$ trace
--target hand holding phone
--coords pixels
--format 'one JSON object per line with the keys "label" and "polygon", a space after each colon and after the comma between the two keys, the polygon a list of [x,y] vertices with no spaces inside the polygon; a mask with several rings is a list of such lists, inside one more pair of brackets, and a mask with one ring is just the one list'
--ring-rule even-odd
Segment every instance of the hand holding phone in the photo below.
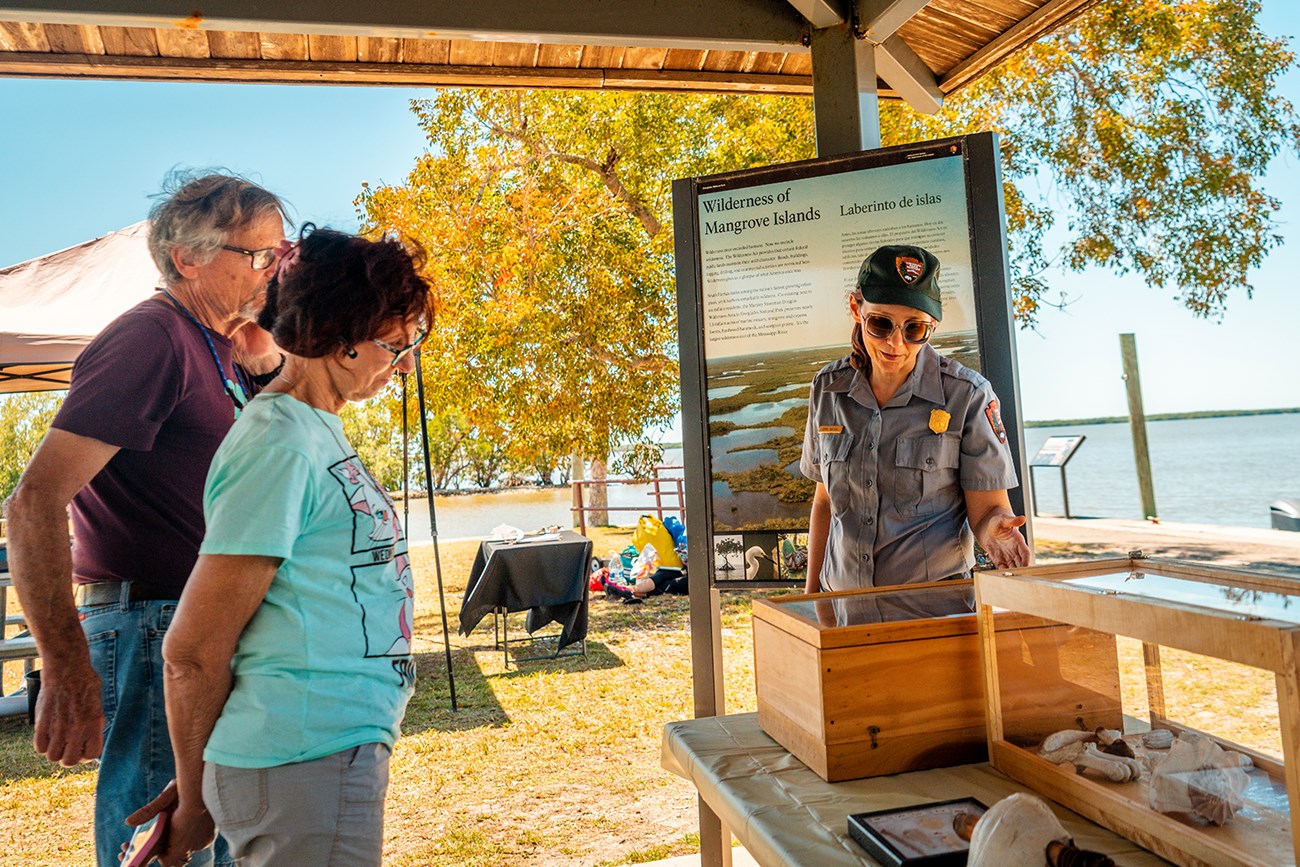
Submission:
{"label": "hand holding phone", "polygon": [[169,812],[162,811],[136,829],[121,858],[122,867],[144,867],[162,850],[165,837]]}

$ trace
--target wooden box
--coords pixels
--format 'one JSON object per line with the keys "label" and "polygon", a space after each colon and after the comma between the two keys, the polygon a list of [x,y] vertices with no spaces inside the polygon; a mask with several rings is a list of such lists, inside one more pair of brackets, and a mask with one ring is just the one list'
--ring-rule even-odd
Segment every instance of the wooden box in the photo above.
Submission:
{"label": "wooden box", "polygon": [[[1295,865],[1300,845],[1291,817],[1297,806],[1296,749],[1300,742],[1300,583],[1282,576],[1136,557],[976,575],[988,709],[989,754],[994,766],[1029,787],[1171,861],[1185,865]],[[1024,671],[1002,628],[1008,611],[1057,622],[1063,629],[1105,637],[1112,649],[1093,663],[1099,675],[1119,677],[1124,712],[1120,732],[1137,754],[1136,779],[1116,782],[1074,757],[1058,763],[1042,758],[1042,729],[1007,711],[1023,706]],[[1168,728],[1184,758],[1193,739],[1204,749],[1192,766],[1176,760],[1148,732]],[[1081,726],[1111,725],[1085,715]],[[1170,792],[1176,793],[1185,807],[1171,808]]]}
{"label": "wooden box", "polygon": [[[972,581],[952,582],[754,600],[753,619],[758,721],[765,732],[829,782],[983,761],[987,758],[984,698]],[[1058,625],[1010,613],[999,620],[1022,665],[1018,675],[1037,686],[1012,713],[1045,734],[1070,725],[1080,714],[1117,721],[1120,705],[1111,640],[1098,647],[1095,635],[1071,634]],[[1094,660],[1109,653],[1110,664],[1097,667]]]}

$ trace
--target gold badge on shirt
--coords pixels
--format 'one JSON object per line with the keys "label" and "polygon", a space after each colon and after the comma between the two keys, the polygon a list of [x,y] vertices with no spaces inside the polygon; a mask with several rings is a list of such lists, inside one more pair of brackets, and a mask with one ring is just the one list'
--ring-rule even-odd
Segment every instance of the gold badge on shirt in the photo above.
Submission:
{"label": "gold badge on shirt", "polygon": [[949,413],[940,409],[933,409],[930,415],[929,424],[929,428],[936,434],[941,434],[947,431],[951,417]]}
{"label": "gold badge on shirt", "polygon": [[838,434],[843,432],[843,426],[839,425],[821,425],[818,429],[818,434]]}

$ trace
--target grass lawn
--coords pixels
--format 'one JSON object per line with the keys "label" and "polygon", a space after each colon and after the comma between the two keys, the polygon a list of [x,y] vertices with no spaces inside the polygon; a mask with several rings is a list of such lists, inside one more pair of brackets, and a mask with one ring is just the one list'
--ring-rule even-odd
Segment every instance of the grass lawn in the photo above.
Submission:
{"label": "grass lawn", "polygon": [[[416,651],[420,678],[394,755],[387,807],[385,865],[619,865],[657,860],[698,850],[695,788],[658,766],[663,723],[692,716],[689,616],[687,599],[665,595],[632,607],[597,596],[592,598],[587,656],[506,666],[494,645],[490,617],[466,638],[455,634],[459,604],[478,543],[454,542],[441,547],[459,711],[451,712],[432,546],[413,550],[417,584]],[[90,767],[64,771],[34,755],[26,719],[0,719],[0,865],[92,864],[91,827],[94,775]],[[1268,752],[1279,752],[1276,696],[1269,678],[1256,671],[1170,652],[1165,676],[1171,716]],[[748,595],[724,593],[724,660],[728,713],[755,709]],[[1133,642],[1120,642],[1126,708],[1140,709],[1146,702],[1140,650]],[[588,529],[597,553],[626,545],[629,530]],[[1097,555],[1087,546],[1041,546],[1039,562]],[[5,692],[17,687],[20,666],[6,665]],[[522,614],[512,619],[512,631],[522,635]]]}
{"label": "grass lawn", "polygon": [[[440,545],[459,711],[451,712],[432,546],[412,550],[417,580],[416,652],[419,678],[392,761],[386,817],[385,865],[616,865],[650,861],[698,851],[694,787],[658,766],[662,724],[692,716],[689,611],[685,597],[662,596],[631,606],[592,596],[587,656],[505,666],[487,617],[468,638],[455,635],[460,602],[478,543],[457,542]],[[64,771],[33,754],[26,719],[0,719],[0,865],[90,864],[94,774],[89,767]],[[724,654],[729,712],[744,712],[755,708],[747,597],[729,593],[724,598]],[[588,529],[597,553],[625,546],[630,538],[629,530]],[[6,665],[6,693],[16,687],[20,665]],[[512,634],[523,634],[523,614],[512,617]]]}

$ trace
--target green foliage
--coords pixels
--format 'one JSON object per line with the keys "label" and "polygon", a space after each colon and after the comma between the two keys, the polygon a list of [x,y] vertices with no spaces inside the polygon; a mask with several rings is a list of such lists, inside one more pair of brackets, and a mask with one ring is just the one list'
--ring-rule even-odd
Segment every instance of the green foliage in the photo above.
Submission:
{"label": "green foliage", "polygon": [[506,467],[505,451],[500,448],[495,440],[485,437],[467,438],[463,445],[465,460],[465,470],[469,481],[481,489],[487,489],[496,481]]}
{"label": "green foliage", "polygon": [[[401,437],[400,392],[395,396],[386,393],[394,389],[391,385],[387,392],[363,403],[348,403],[340,413],[348,443],[353,445],[365,466],[380,484],[392,492],[403,488],[402,444]],[[412,429],[412,464],[419,462],[418,430]]]}
{"label": "green foliage", "polygon": [[[602,458],[640,439],[646,427],[667,420],[678,409],[671,209],[671,180],[814,157],[812,100],[746,96],[450,90],[411,105],[429,143],[403,184],[364,187],[357,201],[368,232],[402,232],[431,251],[427,271],[439,295],[439,315],[424,358],[432,430],[446,454],[434,461],[444,486],[467,474],[545,472],[570,452]],[[897,101],[882,106],[882,138],[889,145],[989,130],[1000,132],[1014,308],[1021,324],[1032,327],[1041,305],[1058,303],[1045,276],[1053,265],[1137,273],[1202,316],[1220,315],[1232,294],[1250,293],[1249,272],[1276,244],[1276,202],[1260,185],[1269,160],[1286,148],[1300,151],[1300,127],[1293,107],[1274,90],[1293,59],[1284,42],[1259,32],[1257,0],[1104,0],[1072,26],[1022,52],[950,99],[939,114],[921,117]]]}
{"label": "green foliage", "polygon": [[654,469],[662,463],[664,450],[662,445],[651,442],[639,442],[618,453],[612,460],[610,467],[615,474],[635,479],[649,480],[654,478]]}
{"label": "green foliage", "polygon": [[45,435],[64,396],[63,392],[41,392],[0,396],[0,503],[11,494],[27,464]]}
{"label": "green foliage", "polygon": [[[1255,0],[1104,0],[1067,30],[1024,51],[951,99],[940,114],[923,119],[897,103],[885,107],[881,122],[890,143],[986,129],[1001,133],[1016,312],[1023,324],[1032,322],[1049,289],[1042,276],[1052,260],[1076,270],[1097,264],[1118,273],[1137,273],[1153,286],[1169,291],[1198,316],[1218,316],[1233,293],[1250,293],[1249,272],[1282,240],[1275,232],[1279,201],[1265,193],[1260,182],[1270,160],[1284,149],[1300,150],[1300,129],[1293,106],[1275,92],[1276,81],[1295,61],[1284,40],[1265,37],[1256,22],[1260,6]],[[1057,252],[1044,247],[1056,213],[1065,215],[1066,240]]]}
{"label": "green foliage", "polygon": [[555,457],[576,452],[598,458],[640,439],[647,426],[666,422],[677,409],[675,298],[672,266],[671,183],[674,178],[812,156],[810,103],[803,99],[482,91],[448,91],[411,105],[430,142],[403,186],[366,187],[358,200],[369,231],[396,231],[416,239],[432,252],[427,272],[439,291],[439,317],[424,360],[430,412],[439,417],[459,416],[478,445],[463,447],[481,482],[492,469],[560,464]]}

